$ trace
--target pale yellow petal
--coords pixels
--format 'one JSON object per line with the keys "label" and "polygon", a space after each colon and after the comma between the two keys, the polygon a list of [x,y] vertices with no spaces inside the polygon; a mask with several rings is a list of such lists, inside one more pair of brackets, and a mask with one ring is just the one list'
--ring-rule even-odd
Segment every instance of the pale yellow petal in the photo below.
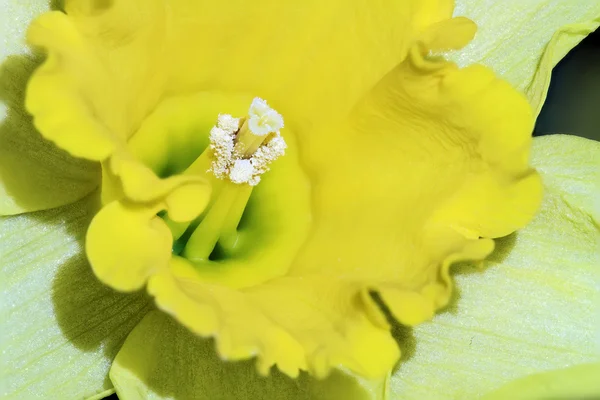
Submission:
{"label": "pale yellow petal", "polygon": [[[596,217],[600,187],[600,146],[598,142],[570,136],[558,135],[534,139],[532,163],[539,171],[545,184],[545,196],[540,212],[531,224],[514,234],[497,241],[497,250],[480,266],[466,264],[456,268],[458,295],[450,308],[432,321],[414,329],[416,348],[411,358],[402,363],[391,380],[392,398],[413,399],[473,399],[495,390],[512,381],[529,375],[597,361],[600,357],[600,326],[595,318],[600,300],[598,291],[600,256],[598,249],[600,234]],[[578,398],[579,388],[570,393],[565,388],[551,393],[558,398]],[[535,382],[535,378],[526,378],[526,382]],[[542,398],[550,398],[548,391]]]}
{"label": "pale yellow petal", "polygon": [[50,210],[16,216],[0,218],[0,342],[0,385],[3,399],[16,400],[41,398],[56,399],[81,399],[109,394],[113,387],[107,377],[113,359],[125,338],[151,307],[149,299],[144,293],[120,294],[101,284],[93,274],[82,250],[86,228],[98,205],[97,196],[91,195],[74,204]]}
{"label": "pale yellow petal", "polygon": [[470,17],[478,24],[478,35],[468,47],[449,56],[461,65],[468,65],[478,61],[488,66],[526,95],[534,110],[535,115],[539,114],[547,92],[552,69],[566,54],[591,32],[600,25],[600,2],[592,0],[502,0],[457,0],[454,15]]}

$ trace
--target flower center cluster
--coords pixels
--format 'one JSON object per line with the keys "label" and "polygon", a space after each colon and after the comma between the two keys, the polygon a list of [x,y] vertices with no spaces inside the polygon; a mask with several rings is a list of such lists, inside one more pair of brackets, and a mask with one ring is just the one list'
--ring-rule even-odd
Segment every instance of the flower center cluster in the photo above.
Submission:
{"label": "flower center cluster", "polygon": [[217,123],[210,131],[210,145],[195,163],[201,166],[210,163],[210,167],[207,172],[212,173],[217,179],[213,188],[212,198],[199,223],[189,238],[182,255],[191,261],[204,261],[208,259],[218,242],[223,251],[230,252],[235,248],[238,241],[237,229],[253,189],[261,181],[261,175],[268,171],[271,163],[284,154],[287,146],[279,130],[283,128],[283,118],[262,99],[256,98],[252,102],[247,116],[243,118],[236,118],[228,114],[219,115]]}
{"label": "flower center cluster", "polygon": [[250,107],[248,117],[242,120],[227,114],[219,115],[217,126],[212,128],[210,135],[210,148],[213,152],[214,158],[210,169],[218,179],[228,179],[232,182],[238,184],[248,184],[255,187],[260,181],[260,176],[268,170],[271,163],[284,154],[287,146],[279,131],[283,126],[283,117],[267,105],[263,99],[255,98]]}

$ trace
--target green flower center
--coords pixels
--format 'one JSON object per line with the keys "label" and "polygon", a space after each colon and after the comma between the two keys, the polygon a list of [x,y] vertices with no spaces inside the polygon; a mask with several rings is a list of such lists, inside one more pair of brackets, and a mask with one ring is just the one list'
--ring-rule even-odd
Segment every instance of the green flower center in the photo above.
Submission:
{"label": "green flower center", "polygon": [[[305,238],[310,220],[310,206],[308,181],[299,165],[294,135],[286,127],[285,142],[279,132],[283,125],[282,117],[264,103],[244,96],[227,96],[211,93],[203,93],[187,97],[172,99],[159,106],[131,142],[134,151],[146,135],[145,130],[155,129],[158,124],[172,136],[195,137],[191,143],[188,139],[184,145],[170,143],[150,164],[140,158],[159,175],[166,177],[177,173],[203,175],[212,185],[211,200],[203,213],[191,223],[179,223],[172,221],[166,213],[159,214],[168,225],[173,235],[173,254],[185,260],[196,272],[198,278],[205,282],[216,282],[237,288],[251,286],[287,273],[298,250]],[[195,107],[194,121],[187,120],[183,125],[178,113]],[[238,119],[230,115],[244,115],[246,111],[246,117]],[[244,102],[246,110],[239,111]],[[284,149],[286,157],[279,157]],[[247,104],[252,104],[248,113]]]}

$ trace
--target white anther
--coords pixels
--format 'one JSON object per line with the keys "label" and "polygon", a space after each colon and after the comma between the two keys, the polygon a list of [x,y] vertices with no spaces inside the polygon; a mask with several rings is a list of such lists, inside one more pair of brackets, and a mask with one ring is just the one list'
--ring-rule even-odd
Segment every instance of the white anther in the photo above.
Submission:
{"label": "white anther", "polygon": [[[269,165],[280,156],[284,155],[287,144],[278,131],[283,127],[283,118],[263,100],[256,97],[252,102],[247,119],[247,128],[240,127],[240,119],[227,114],[219,114],[216,126],[211,129],[210,136],[210,147],[213,152],[213,159],[210,170],[219,179],[229,178],[233,183],[240,184],[244,183],[254,186],[260,182],[262,174],[269,170]],[[262,143],[252,155],[236,150],[236,142],[239,146],[239,137],[245,135],[264,136],[264,139],[259,139]]]}
{"label": "white anther", "polygon": [[273,109],[269,107],[266,101],[257,97],[253,99],[248,114],[249,114],[248,125],[251,132],[255,135],[260,136],[264,136],[270,133],[277,132],[284,127],[283,117]]}
{"label": "white anther", "polygon": [[251,158],[251,160],[257,175],[261,175],[269,170],[269,165],[278,158],[285,154],[285,150],[287,147],[285,140],[278,134],[270,140],[267,144],[260,147]]}
{"label": "white anther", "polygon": [[234,134],[218,127],[212,127],[210,134],[210,147],[213,151],[214,157],[211,167],[211,171],[215,174],[216,177],[221,179],[227,176],[229,167],[231,161],[234,148]]}
{"label": "white anther", "polygon": [[237,184],[248,183],[252,178],[255,172],[254,168],[250,160],[242,159],[237,159],[234,163],[230,170],[229,177],[232,182]]}
{"label": "white anther", "polygon": [[240,118],[235,118],[228,114],[219,114],[218,118],[217,127],[222,129],[232,134],[238,131],[240,127]]}

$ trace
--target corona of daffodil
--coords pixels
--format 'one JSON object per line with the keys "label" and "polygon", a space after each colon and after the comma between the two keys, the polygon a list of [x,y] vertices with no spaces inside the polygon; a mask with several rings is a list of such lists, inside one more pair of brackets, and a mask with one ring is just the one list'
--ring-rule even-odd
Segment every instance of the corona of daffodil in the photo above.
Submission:
{"label": "corona of daffodil", "polygon": [[[116,390],[121,399],[389,398],[424,397],[406,389],[404,373],[416,365],[402,362],[393,377],[392,370],[411,347],[397,332],[427,322],[454,300],[450,266],[463,261],[482,261],[494,251],[494,239],[506,236],[530,223],[542,201],[542,180],[530,163],[534,117],[544,98],[550,68],[597,22],[582,24],[570,40],[548,42],[556,27],[523,48],[536,56],[530,62],[510,64],[499,78],[490,67],[472,62],[500,56],[474,44],[461,51],[475,37],[478,22],[486,36],[485,22],[474,17],[484,2],[460,4],[456,13],[450,0],[316,1],[67,0],[62,8],[37,15],[28,28],[27,42],[45,56],[28,78],[24,106],[41,137],[17,135],[4,139],[0,212],[6,215],[53,209],[4,219],[1,230],[8,320],[20,320],[4,342],[12,343],[5,360],[25,360],[11,373],[3,359],[3,390],[8,397],[100,398]],[[580,4],[555,23],[587,21],[600,15],[600,6]],[[44,329],[58,329],[63,344],[45,338],[21,345],[22,338]],[[26,308],[51,297],[41,323],[27,321]],[[505,239],[490,260],[499,263],[516,256],[521,247],[508,248]],[[592,144],[583,160],[598,160],[598,145]],[[577,206],[588,209],[590,188],[586,187]],[[579,153],[582,142],[559,139]],[[559,367],[592,360],[580,357]],[[552,146],[543,143],[533,147],[548,152]],[[75,364],[77,376],[61,365]],[[434,387],[434,372],[423,385]],[[26,129],[17,122],[10,132]],[[41,149],[24,157],[30,146]],[[508,380],[494,381],[490,391]],[[537,162],[543,174],[546,160]],[[587,366],[579,376],[590,376]]]}

